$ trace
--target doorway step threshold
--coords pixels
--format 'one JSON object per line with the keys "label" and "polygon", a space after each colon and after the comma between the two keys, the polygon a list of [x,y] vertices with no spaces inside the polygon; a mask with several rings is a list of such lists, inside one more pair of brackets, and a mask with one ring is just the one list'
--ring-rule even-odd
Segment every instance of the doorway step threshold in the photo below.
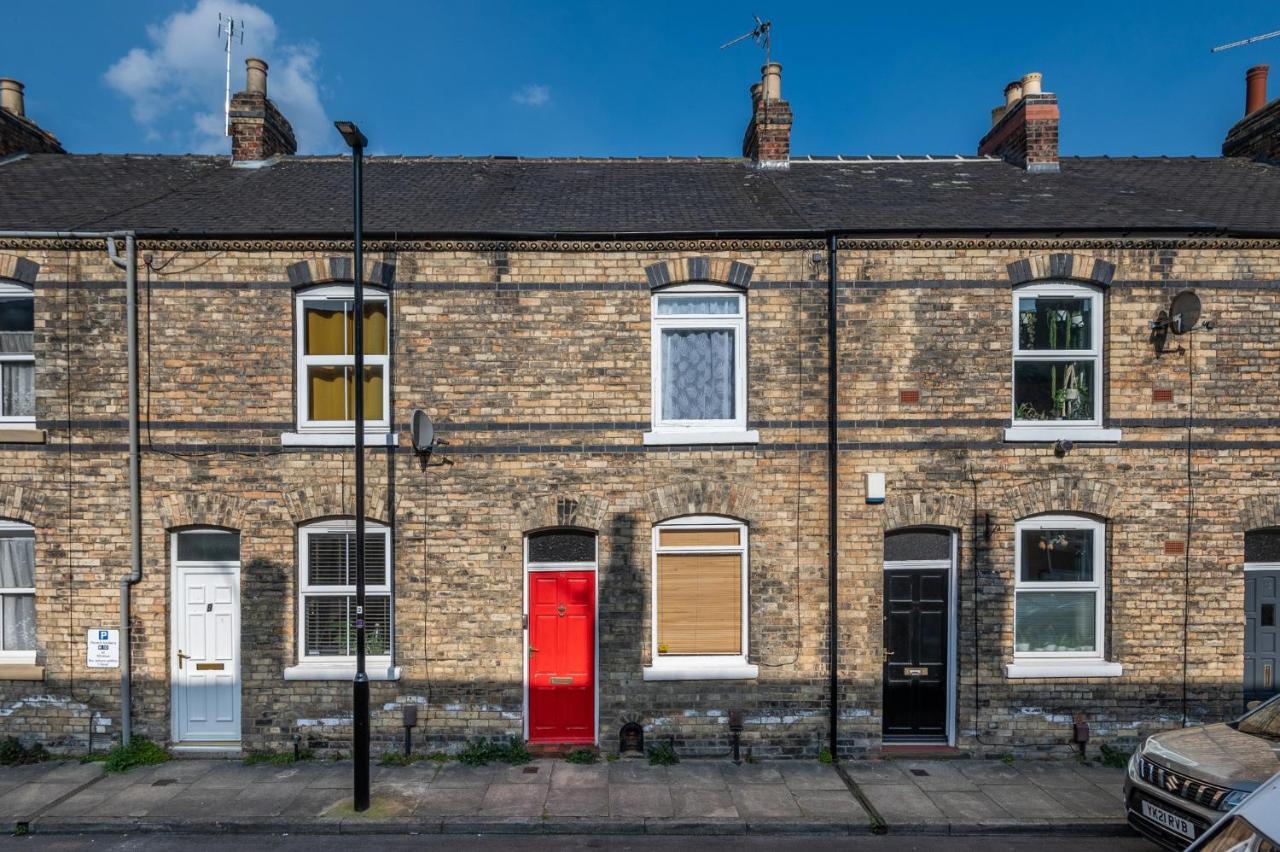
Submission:
{"label": "doorway step threshold", "polygon": [[595,744],[589,743],[528,743],[527,748],[531,755],[538,758],[551,758],[562,757],[571,752],[581,750],[589,750],[599,754],[599,749]]}
{"label": "doorway step threshold", "polygon": [[209,758],[214,759],[239,757],[244,754],[241,742],[199,741],[184,741],[170,746],[169,751],[185,758]]}
{"label": "doorway step threshold", "polygon": [[887,757],[902,757],[946,759],[966,758],[968,754],[956,747],[943,744],[901,744],[892,743],[880,745],[880,753]]}

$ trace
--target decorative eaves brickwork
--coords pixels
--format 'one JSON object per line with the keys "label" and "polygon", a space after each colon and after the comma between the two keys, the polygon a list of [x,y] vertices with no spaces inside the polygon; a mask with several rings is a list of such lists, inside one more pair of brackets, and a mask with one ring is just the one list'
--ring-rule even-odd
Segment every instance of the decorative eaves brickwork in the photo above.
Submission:
{"label": "decorative eaves brickwork", "polygon": [[701,256],[657,262],[645,267],[647,281],[652,289],[690,282],[708,282],[728,285],[745,289],[749,287],[754,270],[751,265],[726,259]]}
{"label": "decorative eaves brickwork", "polygon": [[526,532],[555,527],[574,527],[595,531],[601,530],[608,507],[606,501],[590,496],[572,496],[564,494],[553,494],[538,497],[521,503],[517,509],[522,531]]}
{"label": "decorative eaves brickwork", "polygon": [[705,481],[697,481],[676,484],[652,490],[646,496],[646,505],[652,523],[658,523],[673,518],[690,515],[718,515],[731,517],[746,521],[750,519],[750,509],[753,504],[752,494],[744,487],[725,483]]}
{"label": "decorative eaves brickwork", "polygon": [[1008,492],[1005,501],[1009,513],[1016,520],[1040,514],[1063,513],[1080,513],[1104,519],[1112,518],[1114,505],[1118,495],[1117,487],[1107,483],[1086,481],[1068,475],[1022,485]]}
{"label": "decorative eaves brickwork", "polygon": [[970,520],[964,500],[959,495],[917,493],[899,495],[884,504],[883,523],[885,531],[915,526],[938,526],[962,530]]}
{"label": "decorative eaves brickwork", "polygon": [[1014,286],[1033,281],[1047,279],[1064,279],[1081,281],[1106,286],[1112,284],[1116,266],[1108,261],[1079,254],[1063,253],[1052,253],[1011,262],[1007,266],[1010,281]]}
{"label": "decorative eaves brickwork", "polygon": [[245,526],[245,518],[248,501],[238,496],[222,493],[190,493],[179,495],[169,495],[156,501],[155,510],[165,529],[199,526],[219,527],[234,530],[242,530]]}
{"label": "decorative eaves brickwork", "polygon": [[34,285],[40,269],[39,264],[28,259],[8,254],[0,254],[0,279],[7,279],[30,285]]}
{"label": "decorative eaves brickwork", "polygon": [[[353,280],[353,257],[343,255],[337,255],[324,258],[316,258],[291,264],[287,269],[289,281],[295,286],[306,286],[316,284],[339,282],[349,282]],[[388,287],[394,282],[396,265],[392,263],[366,258],[364,262],[364,281],[369,284]]]}

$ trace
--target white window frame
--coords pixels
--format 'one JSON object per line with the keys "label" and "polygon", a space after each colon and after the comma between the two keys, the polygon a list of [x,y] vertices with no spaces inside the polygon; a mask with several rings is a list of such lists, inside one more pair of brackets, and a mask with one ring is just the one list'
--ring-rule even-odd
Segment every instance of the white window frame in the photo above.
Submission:
{"label": "white window frame", "polygon": [[[758,666],[748,663],[749,637],[749,530],[747,524],[724,516],[698,515],[676,518],[654,525],[652,530],[650,611],[651,617],[651,665],[644,668],[643,677],[646,681],[671,680],[712,680],[753,679],[758,676]],[[741,654],[668,655],[659,653],[658,636],[658,553],[739,553],[741,557]],[[739,531],[739,544],[731,546],[676,547],[659,548],[659,534],[664,529],[734,529]]]}
{"label": "white window frame", "polygon": [[[347,355],[305,355],[306,339],[305,303],[317,301],[348,302],[354,299],[354,286],[344,284],[318,286],[299,291],[295,295],[295,349],[297,397],[297,422],[298,434],[341,434],[349,437],[354,430],[354,420],[331,421],[311,420],[307,417],[310,387],[307,377],[308,368],[312,366],[354,366],[354,353]],[[377,420],[365,420],[365,430],[377,436],[374,443],[383,444],[387,443],[381,436],[388,432],[390,421],[391,346],[393,334],[390,298],[386,290],[366,285],[364,289],[365,302],[383,302],[387,309],[387,354],[381,355],[365,354],[365,367],[382,366],[383,380],[382,418]],[[308,443],[303,441],[285,439],[285,443]]]}
{"label": "white window frame", "polygon": [[[26,298],[31,300],[34,308],[34,291],[31,287],[7,281],[0,281],[0,297],[13,298]],[[12,416],[4,415],[0,410],[0,427],[25,427],[34,428],[36,423],[34,413],[30,416]],[[34,326],[33,329],[33,350],[30,355],[15,353],[0,353],[0,363],[30,363],[34,372],[36,360],[34,349]]]}
{"label": "white window frame", "polygon": [[[1106,526],[1103,522],[1076,515],[1057,514],[1036,516],[1018,521],[1015,525],[1014,570],[1014,608],[1012,628],[1014,650],[1013,663],[1005,667],[1008,678],[1059,677],[1112,677],[1122,675],[1122,666],[1106,661],[1107,614],[1106,583]],[[1025,652],[1017,650],[1017,611],[1019,594],[1038,592],[1093,592],[1095,596],[1095,650],[1088,652]],[[1022,577],[1022,542],[1024,530],[1087,530],[1093,535],[1093,580],[1085,582],[1056,582],[1024,581]]]}
{"label": "white window frame", "polygon": [[[19,665],[34,665],[36,662],[37,650],[5,650],[0,647],[0,664]],[[18,522],[0,520],[0,538],[9,537],[26,537],[34,539],[35,531],[33,526]],[[30,595],[34,598],[36,591],[34,585],[30,587],[0,587],[0,596],[21,596]],[[3,607],[0,607],[0,637],[3,637]],[[37,611],[36,616],[38,625],[39,612]]]}
{"label": "white window frame", "polygon": [[[651,297],[651,431],[644,434],[644,443],[651,445],[729,443],[758,443],[759,437],[755,430],[747,431],[747,297],[742,290],[728,286],[705,283],[696,283],[672,286],[653,293]],[[712,420],[671,420],[663,418],[662,379],[662,336],[664,331],[677,329],[698,330],[730,330],[734,332],[735,410],[733,418]],[[736,297],[739,308],[736,314],[690,314],[660,315],[658,309],[661,299],[672,296],[686,296],[693,294]]]}
{"label": "white window frame", "polygon": [[[298,568],[296,601],[297,613],[296,620],[297,665],[285,670],[285,680],[315,680],[348,679],[355,674],[356,655],[306,656],[306,599],[311,596],[355,595],[355,585],[333,586],[315,586],[308,582],[309,558],[309,537],[314,534],[339,533],[355,533],[355,519],[344,518],[311,523],[299,528]],[[396,618],[394,594],[394,550],[390,527],[366,520],[366,536],[382,535],[385,543],[386,583],[366,585],[366,595],[387,596],[389,603],[389,623],[388,654],[365,656],[370,680],[394,680],[399,678],[400,670],[393,665],[396,632],[395,623]]]}
{"label": "white window frame", "polygon": [[[1012,319],[1010,383],[1010,426],[1005,431],[1005,441],[1055,441],[1061,439],[1077,441],[1112,442],[1120,440],[1121,430],[1103,428],[1103,412],[1107,382],[1103,346],[1105,301],[1101,289],[1095,286],[1065,282],[1047,282],[1016,287],[1012,292]],[[1020,362],[1064,362],[1088,360],[1094,362],[1094,416],[1088,420],[1021,420],[1017,418],[1016,373]],[[1022,298],[1087,298],[1090,302],[1090,337],[1093,345],[1087,349],[1063,350],[1020,350],[1020,316],[1019,303]]]}

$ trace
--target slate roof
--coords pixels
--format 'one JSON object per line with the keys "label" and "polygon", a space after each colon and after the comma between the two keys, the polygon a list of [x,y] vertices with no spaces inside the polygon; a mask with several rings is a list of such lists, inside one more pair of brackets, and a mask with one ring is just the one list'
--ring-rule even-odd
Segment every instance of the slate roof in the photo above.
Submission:
{"label": "slate roof", "polygon": [[[757,171],[739,160],[690,158],[560,159],[373,157],[366,165],[366,232],[374,236],[517,237],[521,236],[778,235],[836,231],[861,234],[1061,232],[1280,234],[1280,166],[1226,158],[1064,158],[1058,174],[1034,174],[990,158],[798,158],[787,171]],[[350,160],[336,157],[287,157],[260,168],[231,167],[226,157],[40,154],[0,161],[0,230],[133,230],[149,235],[226,236],[342,236],[350,231]]]}

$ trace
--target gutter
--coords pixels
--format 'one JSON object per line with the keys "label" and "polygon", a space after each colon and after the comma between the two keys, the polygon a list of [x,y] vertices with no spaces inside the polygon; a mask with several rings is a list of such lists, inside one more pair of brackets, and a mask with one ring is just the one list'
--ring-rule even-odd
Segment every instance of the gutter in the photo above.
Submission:
{"label": "gutter", "polygon": [[[1,238],[105,239],[108,257],[114,265],[126,270],[127,291],[126,306],[129,417],[129,455],[128,474],[130,498],[129,503],[131,549],[130,572],[120,583],[119,621],[120,645],[120,680],[122,745],[128,745],[131,737],[131,638],[130,633],[131,589],[142,577],[139,421],[139,393],[137,337],[137,274],[136,235],[131,231],[0,231]],[[123,259],[117,254],[116,238],[125,238],[126,254]]]}
{"label": "gutter", "polygon": [[838,537],[838,392],[839,364],[837,342],[838,238],[832,233],[828,238],[828,296],[827,329],[828,366],[827,412],[828,514],[828,558],[829,636],[828,647],[829,661],[829,749],[833,762],[838,762],[838,721],[839,717],[838,666]]}

